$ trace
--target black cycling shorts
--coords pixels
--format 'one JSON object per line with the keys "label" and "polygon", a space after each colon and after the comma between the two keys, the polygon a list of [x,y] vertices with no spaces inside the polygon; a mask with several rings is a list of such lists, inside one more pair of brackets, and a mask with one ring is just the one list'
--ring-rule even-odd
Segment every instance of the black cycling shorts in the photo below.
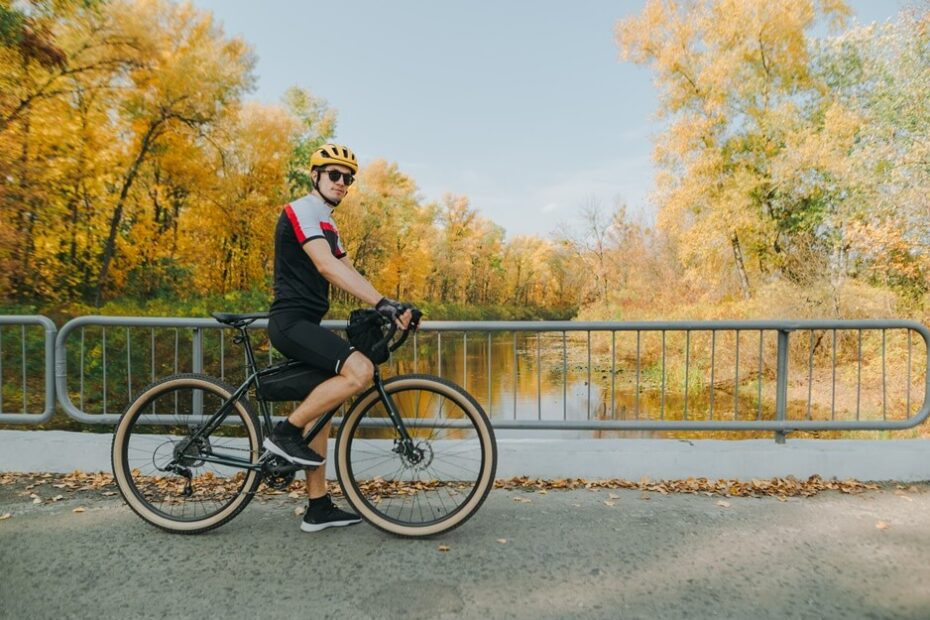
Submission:
{"label": "black cycling shorts", "polygon": [[268,334],[273,346],[288,358],[308,364],[323,371],[338,375],[345,361],[353,351],[348,343],[330,330],[309,319],[304,313],[280,312],[272,314],[269,320]]}

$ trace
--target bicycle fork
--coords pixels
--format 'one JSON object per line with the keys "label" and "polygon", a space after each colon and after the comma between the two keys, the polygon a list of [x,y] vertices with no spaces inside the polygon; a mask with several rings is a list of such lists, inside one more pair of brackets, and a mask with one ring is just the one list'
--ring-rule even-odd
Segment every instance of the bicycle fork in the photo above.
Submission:
{"label": "bicycle fork", "polygon": [[399,437],[395,441],[394,452],[406,459],[411,465],[416,465],[424,459],[424,450],[415,445],[392,398],[387,392],[376,367],[374,375],[375,386],[386,409],[393,425]]}

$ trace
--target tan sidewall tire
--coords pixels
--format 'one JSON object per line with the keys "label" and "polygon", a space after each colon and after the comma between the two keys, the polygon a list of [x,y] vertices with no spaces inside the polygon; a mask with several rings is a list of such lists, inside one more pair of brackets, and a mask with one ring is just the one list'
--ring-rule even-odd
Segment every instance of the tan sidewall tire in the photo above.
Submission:
{"label": "tan sidewall tire", "polygon": [[496,467],[496,448],[490,423],[482,412],[460,388],[448,384],[444,379],[419,376],[393,378],[385,382],[385,388],[388,394],[410,388],[424,387],[445,395],[454,400],[471,416],[479,433],[484,456],[484,466],[474,492],[469,500],[450,518],[428,526],[404,526],[393,522],[370,510],[364,500],[348,482],[350,478],[348,467],[349,429],[354,427],[358,419],[380,395],[374,389],[364,395],[354,405],[341,424],[337,440],[337,471],[341,488],[346,499],[359,514],[375,527],[396,535],[408,537],[422,537],[434,535],[453,529],[469,518],[480,507],[493,484]]}
{"label": "tan sidewall tire", "polygon": [[[124,470],[128,465],[122,461],[122,457],[128,431],[140,407],[148,402],[154,393],[177,387],[199,387],[212,392],[227,400],[231,395],[230,391],[211,377],[190,375],[165,379],[148,387],[131,403],[120,419],[115,430],[111,455],[115,479],[125,501],[141,518],[158,527],[175,532],[190,533],[209,530],[217,527],[236,514],[251,498],[250,492],[254,490],[258,473],[255,469],[248,471],[242,488],[243,492],[228,506],[219,513],[203,520],[188,522],[181,522],[166,518],[154,512],[135,495],[129,472]],[[260,450],[260,438],[255,417],[240,400],[235,405],[245,423],[250,436],[250,440],[256,447],[256,459]]]}

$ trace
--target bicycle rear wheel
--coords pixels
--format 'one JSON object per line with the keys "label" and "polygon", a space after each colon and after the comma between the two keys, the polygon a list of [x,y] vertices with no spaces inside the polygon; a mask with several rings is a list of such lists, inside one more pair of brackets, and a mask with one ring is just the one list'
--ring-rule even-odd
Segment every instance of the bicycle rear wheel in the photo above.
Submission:
{"label": "bicycle rear wheel", "polygon": [[441,378],[423,375],[411,375],[385,380],[384,388],[397,407],[415,446],[415,457],[403,453],[399,435],[377,390],[372,389],[361,397],[344,418],[337,439],[337,474],[345,497],[364,519],[380,529],[400,536],[417,537],[436,535],[459,526],[476,512],[493,486],[497,455],[493,429],[481,406],[463,389]]}
{"label": "bicycle rear wheel", "polygon": [[[209,435],[193,441],[192,437],[230,397],[234,389],[211,377],[192,374],[173,375],[149,386],[126,409],[115,429],[111,454],[115,481],[124,499],[133,511],[146,521],[167,531],[192,534],[216,528],[234,517],[248,504],[261,481],[260,473],[245,466],[257,463],[261,452],[260,427],[248,401],[242,399],[232,404],[223,424]],[[210,462],[217,458],[238,462],[240,466]]]}

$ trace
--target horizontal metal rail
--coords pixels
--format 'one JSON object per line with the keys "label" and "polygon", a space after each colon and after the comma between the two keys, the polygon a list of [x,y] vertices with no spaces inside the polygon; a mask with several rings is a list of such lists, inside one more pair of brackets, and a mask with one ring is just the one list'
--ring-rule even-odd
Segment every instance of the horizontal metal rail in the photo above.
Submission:
{"label": "horizontal metal rail", "polygon": [[[0,423],[27,424],[38,424],[49,421],[55,410],[55,390],[54,347],[57,329],[53,322],[46,317],[37,315],[0,316]],[[27,326],[37,326],[43,328],[44,332],[43,344],[44,358],[42,367],[44,374],[41,390],[30,390],[30,370],[29,363],[35,356],[30,357],[32,347],[27,336]],[[13,339],[5,338],[11,327],[15,328]],[[43,401],[31,396],[34,391],[43,395]],[[15,342],[14,351],[9,346],[5,352],[3,347],[10,344],[10,339]],[[18,358],[16,365],[4,364],[4,360],[12,360]],[[30,413],[31,405],[35,408],[42,407],[40,413]]]}
{"label": "horizontal metal rail", "polygon": [[[385,374],[424,372],[443,376],[464,386],[488,411],[496,428],[608,431],[773,431],[779,440],[791,431],[892,430],[916,427],[930,417],[930,331],[918,322],[897,320],[835,321],[765,321],[631,322],[491,322],[455,321],[424,322],[409,346],[402,348],[385,369]],[[211,319],[86,316],[71,321],[59,331],[55,346],[58,401],[70,416],[82,422],[111,423],[146,381],[177,372],[203,372],[225,379],[242,367],[240,349],[227,344],[226,327]],[[324,321],[323,326],[336,330],[344,329],[345,321]],[[78,372],[69,373],[68,350],[76,359]],[[274,353],[266,342],[258,347],[273,361]],[[254,322],[257,341],[267,321]]]}

